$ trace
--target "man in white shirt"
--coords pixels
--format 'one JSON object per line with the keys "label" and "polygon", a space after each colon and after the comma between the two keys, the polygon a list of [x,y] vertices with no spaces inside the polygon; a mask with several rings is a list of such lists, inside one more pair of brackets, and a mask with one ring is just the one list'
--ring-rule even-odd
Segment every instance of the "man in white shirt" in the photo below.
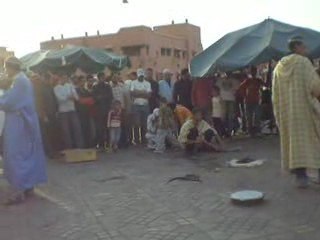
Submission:
{"label": "man in white shirt", "polygon": [[160,81],[159,82],[159,95],[163,98],[165,98],[168,103],[173,102],[173,96],[174,82],[172,79],[173,74],[172,73],[169,69],[164,69],[163,71],[163,75],[164,79]]}
{"label": "man in white shirt", "polygon": [[69,83],[67,74],[60,77],[60,81],[56,87],[55,85],[54,91],[58,104],[59,117],[61,122],[61,124],[64,140],[65,145],[65,149],[79,148],[83,148],[83,140],[80,122],[75,108],[75,103],[79,98],[73,85],[73,84]]}
{"label": "man in white shirt", "polygon": [[217,85],[220,89],[221,98],[223,102],[225,113],[224,117],[225,125],[227,132],[228,135],[231,136],[234,129],[235,114],[236,108],[236,99],[235,94],[239,87],[239,85],[238,81],[234,78],[233,77],[231,72],[230,72],[225,76],[224,76],[217,81]]}
{"label": "man in white shirt", "polygon": [[151,84],[147,81],[145,79],[145,73],[143,69],[138,69],[137,71],[137,75],[138,79],[133,81],[130,88],[131,95],[133,99],[133,109],[132,109],[135,116],[134,138],[136,143],[140,142],[141,143],[145,142],[145,136],[147,128],[147,120],[149,112],[149,98],[151,94]]}

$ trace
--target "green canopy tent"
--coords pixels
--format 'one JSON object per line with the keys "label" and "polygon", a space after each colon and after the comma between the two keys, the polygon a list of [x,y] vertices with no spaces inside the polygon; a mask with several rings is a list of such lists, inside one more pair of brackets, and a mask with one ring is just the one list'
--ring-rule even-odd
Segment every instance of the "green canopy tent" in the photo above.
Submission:
{"label": "green canopy tent", "polygon": [[290,38],[299,36],[303,38],[309,50],[310,57],[315,58],[320,57],[320,32],[305,28],[294,26],[271,19],[266,19],[266,20],[258,24],[233,32],[229,33],[223,37],[201,53],[192,59],[190,67],[192,76],[197,77],[203,77],[212,75],[215,71],[234,71],[252,65],[256,65],[265,63],[271,60],[278,60],[289,53],[287,45]]}
{"label": "green canopy tent", "polygon": [[101,71],[106,67],[113,71],[119,71],[126,67],[130,67],[130,59],[126,56],[120,56],[113,53],[106,52],[105,50],[92,48],[80,47],[74,46],[70,46],[63,49],[58,50],[40,51],[33,53],[27,55],[21,58],[22,63],[26,69],[38,72],[41,71],[53,70],[62,69],[68,69],[72,71],[79,68],[88,73],[95,73]]}
{"label": "green canopy tent", "polygon": [[37,65],[44,60],[49,51],[41,50],[26,55],[21,58],[20,59],[23,64],[23,68],[29,70],[31,66],[32,67]]}

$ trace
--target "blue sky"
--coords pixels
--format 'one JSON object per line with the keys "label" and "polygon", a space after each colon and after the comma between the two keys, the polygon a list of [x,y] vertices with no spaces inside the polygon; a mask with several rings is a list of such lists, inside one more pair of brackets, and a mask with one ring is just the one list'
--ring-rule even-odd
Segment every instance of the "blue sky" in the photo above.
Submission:
{"label": "blue sky", "polygon": [[129,4],[123,4],[121,0],[20,0],[1,0],[0,27],[1,31],[0,38],[0,46],[5,46],[14,51],[19,57],[25,54],[39,49],[39,45],[41,41],[49,40],[52,35],[59,39],[61,33],[66,37],[83,35],[86,31],[93,36],[99,29],[101,34],[118,31],[119,28],[124,26],[143,25],[153,26],[165,24],[170,24],[172,19],[178,23],[188,18],[190,23],[200,26],[202,30],[202,38],[203,46],[207,47],[228,32],[260,22],[269,17],[292,24],[311,28],[320,31],[320,0],[225,0],[221,1],[207,0],[128,0]]}

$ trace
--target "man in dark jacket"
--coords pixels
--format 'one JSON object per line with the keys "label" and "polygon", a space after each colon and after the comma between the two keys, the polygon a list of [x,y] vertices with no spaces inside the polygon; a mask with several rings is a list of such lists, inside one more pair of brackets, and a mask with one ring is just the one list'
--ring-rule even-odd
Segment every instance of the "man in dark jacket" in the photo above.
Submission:
{"label": "man in dark jacket", "polygon": [[101,72],[97,75],[98,80],[97,82],[93,87],[92,94],[95,101],[96,107],[96,120],[95,118],[96,125],[97,147],[99,148],[103,148],[106,140],[107,123],[106,125],[108,113],[112,104],[113,96],[113,95],[111,87],[106,81],[105,73]]}
{"label": "man in dark jacket", "polygon": [[182,105],[186,107],[190,110],[192,109],[192,102],[191,98],[192,86],[192,81],[190,80],[190,76],[189,71],[187,68],[181,71],[181,75],[179,80],[175,83],[173,93],[173,99],[176,104],[178,104]]}
{"label": "man in dark jacket", "polygon": [[78,114],[81,126],[84,139],[84,142],[85,148],[91,148],[95,145],[93,137],[95,135],[93,132],[93,119],[90,112],[91,108],[94,104],[94,100],[92,96],[92,94],[86,87],[86,80],[84,76],[79,76],[76,81],[76,90],[79,97],[79,99],[76,103],[76,107]]}
{"label": "man in dark jacket", "polygon": [[59,138],[62,134],[59,134],[60,128],[57,118],[58,106],[56,98],[53,89],[53,85],[51,81],[52,77],[48,74],[39,75],[34,73],[31,78],[34,88],[35,99],[36,107],[39,118],[40,127],[42,135],[43,142],[46,155],[50,158],[54,158],[59,156],[58,152],[62,149],[62,145],[60,144]]}
{"label": "man in dark jacket", "polygon": [[151,85],[151,91],[152,89],[151,95],[149,99],[150,114],[151,113],[152,113],[154,109],[159,107],[159,87],[158,83],[153,77],[153,70],[152,68],[148,68],[146,71],[146,79]]}

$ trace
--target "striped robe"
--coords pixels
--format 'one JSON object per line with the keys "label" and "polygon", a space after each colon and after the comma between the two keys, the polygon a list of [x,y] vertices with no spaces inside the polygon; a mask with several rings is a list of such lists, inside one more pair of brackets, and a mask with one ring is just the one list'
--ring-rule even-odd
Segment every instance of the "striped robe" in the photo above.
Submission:
{"label": "striped robe", "polygon": [[320,104],[316,97],[320,96],[320,79],[310,61],[305,57],[296,54],[292,54],[282,59],[275,68],[273,82],[273,101],[275,117],[280,131],[282,162],[282,168],[287,169],[305,168],[312,169],[320,169]]}

